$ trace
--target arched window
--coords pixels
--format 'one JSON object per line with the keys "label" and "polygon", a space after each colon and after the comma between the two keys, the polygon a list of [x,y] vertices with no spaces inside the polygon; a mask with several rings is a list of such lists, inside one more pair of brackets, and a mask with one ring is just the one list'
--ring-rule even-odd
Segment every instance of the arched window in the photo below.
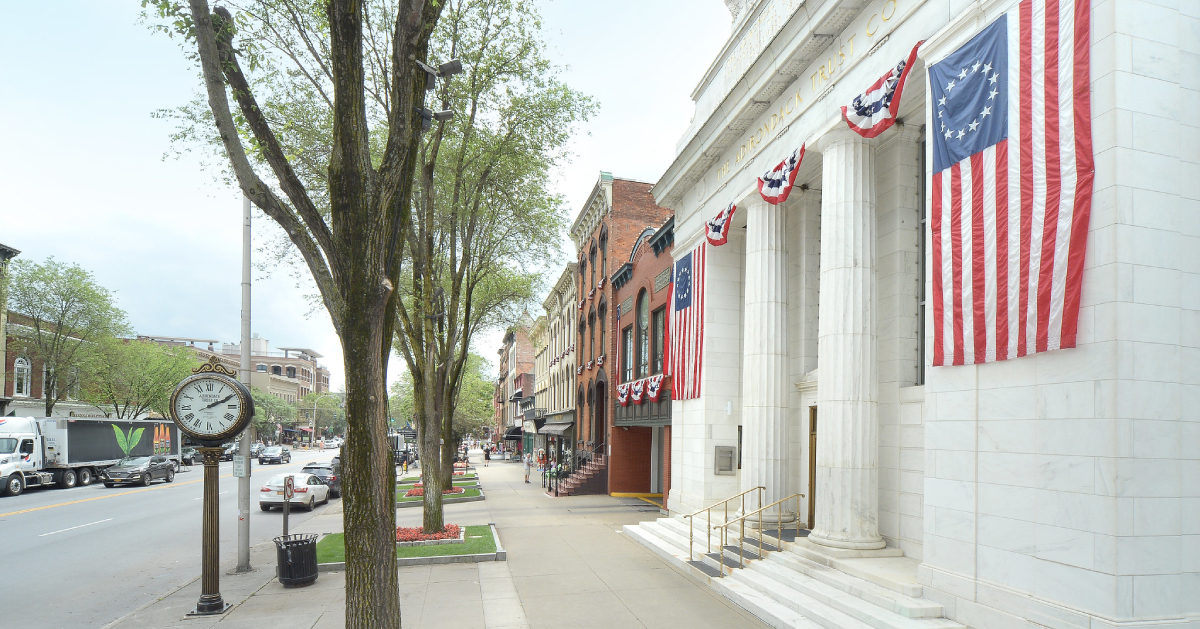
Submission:
{"label": "arched window", "polygon": [[282,375],[282,367],[278,365],[275,365],[271,367],[271,373],[275,375]]}
{"label": "arched window", "polygon": [[645,290],[641,290],[638,296],[636,308],[636,327],[637,345],[636,378],[642,378],[648,376],[649,364],[649,300]]}
{"label": "arched window", "polygon": [[589,362],[595,359],[596,354],[595,321],[595,315],[594,312],[589,315],[588,321],[589,335],[589,354],[588,352]]}
{"label": "arched window", "polygon": [[17,358],[15,362],[14,371],[14,396],[31,397],[31,377],[32,371],[30,362],[24,358]]}
{"label": "arched window", "polygon": [[290,378],[296,378],[296,369],[292,366],[288,366],[286,369],[286,376]]}
{"label": "arched window", "polygon": [[599,314],[599,344],[597,354],[603,356],[606,352],[605,336],[606,326],[606,305],[602,304]]}
{"label": "arched window", "polygon": [[596,250],[593,246],[590,256],[591,275],[590,279],[590,283],[588,287],[589,291],[596,287]]}

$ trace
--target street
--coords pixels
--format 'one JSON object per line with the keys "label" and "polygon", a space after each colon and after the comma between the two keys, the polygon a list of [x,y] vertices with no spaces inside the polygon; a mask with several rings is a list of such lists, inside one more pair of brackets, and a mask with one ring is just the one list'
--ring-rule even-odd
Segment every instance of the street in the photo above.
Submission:
{"label": "street", "polygon": [[[7,583],[2,606],[6,626],[72,628],[101,627],[195,577],[200,568],[202,466],[183,467],[172,484],[156,481],[151,487],[106,487],[99,483],[67,490],[35,489],[16,497],[0,498],[0,531],[6,547]],[[335,451],[294,451],[291,464],[252,466],[251,489],[251,545],[282,534],[282,511],[261,512],[258,506],[258,491],[270,477],[283,471],[298,472],[306,462],[331,460]],[[220,561],[237,560],[237,484],[230,461],[220,463]],[[299,508],[292,511],[289,523],[299,524],[314,515]],[[254,568],[274,570],[274,564]]]}

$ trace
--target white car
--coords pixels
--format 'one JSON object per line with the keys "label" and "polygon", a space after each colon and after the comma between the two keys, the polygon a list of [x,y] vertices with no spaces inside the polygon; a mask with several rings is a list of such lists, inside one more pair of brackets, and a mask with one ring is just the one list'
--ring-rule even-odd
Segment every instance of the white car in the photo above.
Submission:
{"label": "white car", "polygon": [[330,488],[321,478],[315,475],[306,473],[292,473],[288,474],[279,474],[271,478],[260,490],[260,510],[269,511],[274,507],[284,507],[284,487],[285,479],[290,476],[294,479],[294,493],[289,503],[294,506],[303,506],[310,511],[318,504],[328,503],[330,492]]}

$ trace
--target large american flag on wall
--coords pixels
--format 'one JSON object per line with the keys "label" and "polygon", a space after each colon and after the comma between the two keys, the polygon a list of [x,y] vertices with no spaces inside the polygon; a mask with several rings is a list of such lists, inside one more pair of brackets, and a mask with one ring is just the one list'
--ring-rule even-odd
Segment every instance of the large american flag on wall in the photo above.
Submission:
{"label": "large american flag on wall", "polygon": [[685,400],[699,397],[702,368],[706,263],[707,242],[702,240],[698,246],[675,261],[672,297],[669,320],[669,350],[667,356],[667,373],[672,376],[672,400]]}
{"label": "large american flag on wall", "polygon": [[1089,86],[1089,0],[1024,0],[942,61],[929,67],[933,169],[931,222],[934,366],[976,364],[1076,346],[1084,254],[1092,194],[1093,164]]}

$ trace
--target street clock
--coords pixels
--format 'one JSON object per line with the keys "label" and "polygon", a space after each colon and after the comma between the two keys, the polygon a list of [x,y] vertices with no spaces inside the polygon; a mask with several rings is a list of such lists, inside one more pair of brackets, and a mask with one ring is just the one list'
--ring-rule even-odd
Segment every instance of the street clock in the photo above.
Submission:
{"label": "street clock", "polygon": [[183,432],[199,443],[206,445],[222,444],[237,436],[247,427],[254,415],[254,404],[249,390],[234,378],[237,373],[223,365],[213,356],[209,361],[198,368],[195,374],[184,379],[176,388],[171,396],[170,405],[171,418]]}

